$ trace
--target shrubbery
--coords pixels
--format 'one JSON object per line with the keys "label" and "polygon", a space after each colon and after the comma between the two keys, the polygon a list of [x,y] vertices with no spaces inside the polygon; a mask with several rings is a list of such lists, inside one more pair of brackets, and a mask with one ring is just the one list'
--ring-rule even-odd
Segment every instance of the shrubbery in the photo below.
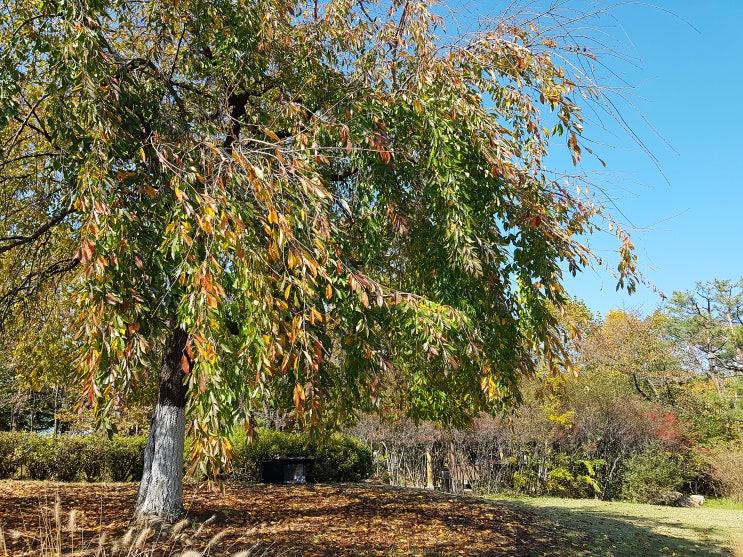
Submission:
{"label": "shrubbery", "polygon": [[1,432],[0,437],[0,478],[71,481],[138,481],[142,474],[144,449],[146,441],[146,437],[115,437],[109,440],[95,435],[87,436],[43,436],[33,433]]}
{"label": "shrubbery", "polygon": [[623,469],[622,499],[634,502],[657,504],[668,504],[674,501],[678,496],[677,494],[684,484],[684,466],[680,455],[669,452],[660,444],[654,443],[646,446],[644,450],[630,457],[624,462]]}
{"label": "shrubbery", "polygon": [[737,501],[743,502],[743,455],[743,447],[738,441],[714,446],[705,452],[707,464],[707,470],[716,493]]}
{"label": "shrubbery", "polygon": [[305,457],[314,458],[315,462],[314,472],[315,480],[319,482],[358,482],[370,476],[373,469],[371,450],[353,437],[338,434],[325,439],[312,439],[305,433],[286,433],[262,429],[258,429],[252,441],[246,438],[244,433],[237,434],[233,442],[235,448],[234,453],[233,466],[238,476],[256,482],[260,477],[260,464],[263,459],[277,457]]}
{"label": "shrubbery", "polygon": [[[142,475],[146,438],[142,436],[103,438],[97,435],[83,436],[42,436],[34,433],[0,432],[0,479],[20,479],[74,481],[139,481]],[[233,464],[239,478],[258,481],[261,459],[277,456],[307,456],[315,459],[315,479],[319,482],[358,482],[369,476],[372,470],[372,455],[368,447],[351,437],[343,435],[334,435],[327,439],[312,440],[305,434],[259,430],[255,439],[250,443],[242,433],[235,441],[235,458]]]}

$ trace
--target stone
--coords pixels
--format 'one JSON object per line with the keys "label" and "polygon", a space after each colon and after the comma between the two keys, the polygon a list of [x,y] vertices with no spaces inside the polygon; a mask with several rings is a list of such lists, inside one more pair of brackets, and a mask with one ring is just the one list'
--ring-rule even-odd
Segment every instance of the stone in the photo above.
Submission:
{"label": "stone", "polygon": [[691,508],[699,508],[704,504],[705,500],[704,496],[700,495],[691,495],[689,496],[683,496],[678,498],[675,503],[677,506]]}

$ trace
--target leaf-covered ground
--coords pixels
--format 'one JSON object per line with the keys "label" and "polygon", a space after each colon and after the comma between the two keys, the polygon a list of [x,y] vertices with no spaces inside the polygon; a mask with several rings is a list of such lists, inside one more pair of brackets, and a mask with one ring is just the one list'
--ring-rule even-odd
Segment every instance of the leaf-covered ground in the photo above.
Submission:
{"label": "leaf-covered ground", "polygon": [[731,551],[722,547],[720,540],[680,525],[673,514],[676,528],[670,531],[655,529],[651,518],[641,525],[610,511],[533,506],[527,502],[512,501],[504,502],[450,496],[424,491],[369,485],[278,486],[226,484],[224,496],[195,486],[187,486],[186,503],[192,521],[178,525],[175,531],[149,530],[127,533],[137,484],[70,484],[6,481],[0,483],[0,555],[22,556],[53,555],[180,555],[188,550],[211,556],[232,555],[248,549],[250,555],[315,556],[392,556],[413,555],[431,557],[457,555],[558,556],[731,555]]}

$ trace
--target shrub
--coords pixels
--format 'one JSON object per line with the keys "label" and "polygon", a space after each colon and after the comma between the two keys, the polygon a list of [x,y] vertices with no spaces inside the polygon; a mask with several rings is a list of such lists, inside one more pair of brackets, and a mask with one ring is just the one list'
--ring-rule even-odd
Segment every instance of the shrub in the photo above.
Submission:
{"label": "shrub", "polygon": [[102,481],[111,479],[115,481],[133,481],[141,479],[146,438],[142,437],[117,437],[106,439],[96,435],[84,436],[41,436],[35,433],[4,432],[0,434],[0,477],[5,478],[15,477],[22,479],[73,481],[77,480]]}
{"label": "shrub", "polygon": [[234,452],[233,457],[233,466],[238,474],[247,480],[256,481],[260,478],[260,464],[263,459],[277,457],[309,457],[315,460],[315,479],[320,482],[358,482],[371,475],[373,467],[371,450],[356,439],[346,435],[334,435],[324,440],[311,440],[307,434],[279,432],[260,428],[252,441],[248,440],[244,433],[240,432],[233,437]]}
{"label": "shrub", "polygon": [[28,478],[35,480],[47,480],[51,478],[56,471],[56,462],[57,444],[54,437],[45,437],[32,433],[27,436],[25,442],[25,446],[22,450],[22,466],[25,470]]}
{"label": "shrub", "polygon": [[87,481],[92,482],[104,481],[110,478],[109,465],[106,449],[106,446],[109,441],[102,437],[96,435],[85,437],[86,442],[81,454],[81,465]]}
{"label": "shrub", "polygon": [[623,467],[622,498],[629,501],[656,504],[667,504],[676,499],[678,491],[684,483],[684,475],[680,455],[668,452],[660,443],[653,443],[646,446],[644,450],[632,456],[625,461]]}
{"label": "shrub", "polygon": [[707,452],[708,471],[717,494],[727,497],[736,501],[743,502],[743,457],[743,447],[738,443],[731,443],[718,446]]}
{"label": "shrub", "polygon": [[108,441],[105,446],[106,450],[106,460],[110,469],[111,479],[114,481],[138,481],[142,478],[144,463],[144,451],[146,443],[146,438],[142,436],[135,437],[115,437]]}
{"label": "shrub", "polygon": [[80,436],[67,436],[56,438],[56,442],[53,438],[45,438],[44,440],[54,445],[55,455],[54,469],[56,479],[67,482],[76,480],[85,475],[84,464],[87,454],[88,439]]}
{"label": "shrub", "polygon": [[0,479],[9,479],[14,477],[18,472],[22,455],[20,454],[20,450],[24,443],[25,437],[23,433],[17,432],[2,432],[0,435]]}
{"label": "shrub", "polygon": [[373,470],[373,462],[371,450],[358,440],[346,435],[334,435],[326,443],[316,446],[314,456],[316,460],[315,469],[315,479],[319,482],[359,482],[370,476]]}

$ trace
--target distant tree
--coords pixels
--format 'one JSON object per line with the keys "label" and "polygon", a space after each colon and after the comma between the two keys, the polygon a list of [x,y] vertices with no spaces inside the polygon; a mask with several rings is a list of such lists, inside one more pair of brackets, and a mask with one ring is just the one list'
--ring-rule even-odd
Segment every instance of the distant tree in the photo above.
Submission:
{"label": "distant tree", "polygon": [[[33,292],[28,294],[15,304],[10,315],[3,320],[3,333],[0,337],[0,375],[5,386],[0,397],[0,415],[7,416],[7,420],[0,417],[0,427],[11,429],[58,429],[57,411],[72,405],[79,399],[80,384],[75,385],[74,379],[77,375],[75,362],[76,344],[73,338],[76,331],[76,310],[70,289],[73,276],[67,275],[55,283],[46,282],[36,286]],[[9,278],[7,284],[12,282],[14,278]]]}
{"label": "distant tree", "polygon": [[[171,520],[182,513],[181,479],[184,431],[188,426],[200,471],[213,477],[227,464],[231,448],[226,435],[236,420],[247,420],[269,395],[290,398],[297,422],[316,427],[363,409],[394,407],[411,417],[463,424],[482,410],[494,411],[519,400],[519,379],[543,368],[555,374],[568,365],[565,332],[556,317],[567,298],[562,279],[564,268],[573,274],[596,259],[580,240],[603,225],[601,206],[547,172],[544,155],[557,138],[577,163],[581,156],[582,116],[575,99],[600,97],[587,72],[595,57],[559,25],[552,35],[508,18],[485,25],[478,32],[448,39],[441,30],[442,20],[427,1],[157,0],[146,3],[125,0],[72,2],[20,0],[0,9],[0,149],[0,189],[19,209],[5,212],[0,247],[4,266],[18,265],[20,279],[3,285],[6,308],[49,278],[79,265],[83,276],[80,327],[86,400],[104,413],[156,378],[159,394],[150,430],[137,513]],[[634,289],[635,258],[630,240],[620,232],[619,284]]]}
{"label": "distant tree", "polygon": [[582,352],[581,364],[588,369],[601,369],[620,373],[628,377],[636,392],[647,399],[673,401],[674,396],[673,392],[688,374],[683,369],[679,360],[677,347],[667,336],[665,316],[658,311],[644,318],[635,313],[612,309],[601,322],[594,325],[586,336],[581,348]]}
{"label": "distant tree", "polygon": [[719,394],[725,390],[725,378],[733,374],[743,373],[743,278],[736,282],[716,279],[710,282],[698,283],[693,291],[674,292],[668,306],[671,333],[685,348],[688,364],[698,371],[704,371],[712,380]]}

